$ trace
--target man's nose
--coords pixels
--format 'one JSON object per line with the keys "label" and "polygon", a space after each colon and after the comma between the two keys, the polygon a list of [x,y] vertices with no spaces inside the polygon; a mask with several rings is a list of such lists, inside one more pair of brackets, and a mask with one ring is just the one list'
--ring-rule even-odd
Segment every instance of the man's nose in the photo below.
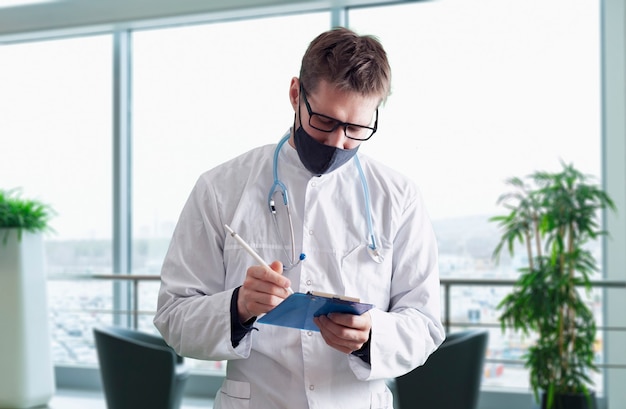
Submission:
{"label": "man's nose", "polygon": [[346,149],[345,145],[347,139],[345,135],[345,126],[339,126],[333,131],[328,133],[326,139],[324,143],[327,145],[343,149]]}

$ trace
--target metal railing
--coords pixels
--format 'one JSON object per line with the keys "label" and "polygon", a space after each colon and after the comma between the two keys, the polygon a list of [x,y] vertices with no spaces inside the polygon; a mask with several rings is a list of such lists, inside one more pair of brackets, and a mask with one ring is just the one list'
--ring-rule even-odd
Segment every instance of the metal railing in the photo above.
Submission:
{"label": "metal railing", "polygon": [[[479,278],[473,279],[441,278],[440,280],[443,293],[443,304],[444,306],[443,323],[446,333],[450,331],[451,327],[456,325],[482,327],[480,328],[499,327],[501,326],[500,322],[493,324],[483,322],[475,323],[467,323],[469,322],[458,323],[451,320],[452,303],[451,290],[453,286],[480,287],[513,287],[518,281],[514,279],[483,279]],[[610,280],[591,280],[591,288],[614,289],[626,289],[626,281]],[[518,364],[524,362],[520,360],[511,360],[492,358],[486,358],[484,362],[511,364]],[[619,331],[626,332],[626,327],[599,325],[596,330],[603,331]],[[626,369],[626,365],[622,364],[598,363],[597,367]]]}
{"label": "metal railing", "polygon": [[139,292],[138,290],[140,281],[160,281],[160,275],[120,274],[93,274],[88,277],[99,280],[120,280],[132,282],[132,303],[133,307],[131,311],[127,311],[132,313],[132,318],[133,328],[138,330],[140,313],[139,304]]}
{"label": "metal railing", "polygon": [[[450,316],[451,308],[451,300],[450,291],[452,286],[471,286],[490,287],[505,286],[512,287],[518,282],[514,279],[468,279],[446,278],[441,278],[440,281],[443,288],[444,310],[443,324],[448,332],[450,328],[455,323],[451,322]],[[626,289],[626,281],[606,280],[592,280],[591,283],[592,288],[617,288]],[[615,327],[611,328],[605,327],[598,327],[604,329],[610,329],[626,331],[626,327]]]}
{"label": "metal railing", "polygon": [[[453,287],[513,287],[516,283],[516,279],[496,279],[468,278],[464,279],[454,278],[440,278],[443,301],[443,312],[442,323],[448,333],[453,326],[476,327],[486,328],[493,327],[500,327],[500,323],[478,322],[455,322],[451,320],[451,313],[453,309],[451,291]],[[154,311],[140,311],[139,306],[139,284],[146,281],[155,282],[160,280],[160,276],[155,274],[93,274],[68,277],[59,277],[59,279],[68,280],[74,279],[124,281],[132,283],[132,307],[130,311],[110,311],[113,313],[128,314],[132,315],[132,327],[138,330],[139,322],[139,316],[143,314],[154,314]],[[591,280],[592,288],[613,289],[626,289],[626,281],[608,280]],[[599,325],[598,331],[621,331],[626,332],[626,327],[605,326]],[[487,359],[487,361],[498,363],[519,363],[523,361],[500,359]],[[615,368],[626,369],[626,365],[605,363],[597,366]]]}

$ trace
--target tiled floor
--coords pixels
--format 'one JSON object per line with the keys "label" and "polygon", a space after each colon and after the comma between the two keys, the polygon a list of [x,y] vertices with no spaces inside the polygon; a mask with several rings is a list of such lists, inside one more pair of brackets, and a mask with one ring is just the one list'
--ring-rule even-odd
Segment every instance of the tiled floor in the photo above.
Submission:
{"label": "tiled floor", "polygon": [[[54,396],[46,408],[51,409],[107,409],[103,394],[100,392],[85,391],[69,390],[57,390]],[[181,409],[211,409],[213,405],[213,401],[208,399],[192,398],[184,398],[182,404]]]}

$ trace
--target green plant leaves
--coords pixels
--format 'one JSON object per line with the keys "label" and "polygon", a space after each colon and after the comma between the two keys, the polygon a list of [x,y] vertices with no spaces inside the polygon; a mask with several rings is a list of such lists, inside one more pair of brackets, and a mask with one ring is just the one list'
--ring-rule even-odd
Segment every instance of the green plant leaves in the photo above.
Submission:
{"label": "green plant leaves", "polygon": [[501,228],[501,238],[494,251],[496,261],[505,247],[513,256],[518,243],[524,245],[529,266],[519,269],[520,275],[513,289],[498,305],[502,330],[510,328],[527,336],[537,334],[538,338],[525,355],[526,367],[530,369],[530,383],[536,398],[541,390],[546,392],[549,403],[557,393],[586,393],[591,382],[589,372],[597,369],[594,363],[594,346],[596,330],[593,314],[581,296],[580,290],[591,290],[590,275],[598,270],[596,261],[585,245],[606,232],[599,229],[598,214],[605,209],[615,210],[615,204],[590,177],[562,162],[562,171],[554,173],[538,171],[524,178],[511,178],[506,181],[514,190],[499,197],[498,201],[509,213],[490,218]]}
{"label": "green plant leaves", "polygon": [[[20,191],[16,189],[6,190],[0,189],[0,228],[17,228],[20,239],[23,231],[34,232],[39,232],[50,231],[49,222],[50,218],[55,214],[50,206],[37,200],[27,199],[20,198]],[[7,236],[5,235],[2,242],[6,242]]]}

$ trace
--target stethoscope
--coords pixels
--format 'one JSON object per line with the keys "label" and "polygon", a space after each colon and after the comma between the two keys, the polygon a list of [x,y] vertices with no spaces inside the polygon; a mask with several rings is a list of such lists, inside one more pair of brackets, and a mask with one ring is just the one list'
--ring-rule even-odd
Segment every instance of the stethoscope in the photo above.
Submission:
{"label": "stethoscope", "polygon": [[[286,249],[283,247],[286,256],[289,261],[284,267],[284,269],[289,269],[297,265],[307,257],[303,252],[296,258],[296,254],[294,232],[289,203],[287,188],[283,182],[278,178],[278,159],[281,148],[289,138],[291,134],[287,134],[279,142],[274,152],[273,163],[273,177],[274,181],[269,191],[268,200],[268,206],[272,216],[277,233],[281,242],[285,243],[278,225],[277,214],[274,198],[275,194],[280,191],[286,211],[288,220],[291,246],[291,254],[288,254]],[[367,247],[367,252],[374,262],[381,264],[384,259],[379,250],[373,230],[373,225],[372,221],[369,188],[357,155],[355,155],[354,160],[359,173],[362,184],[364,196],[367,223],[368,227],[369,243]]]}

